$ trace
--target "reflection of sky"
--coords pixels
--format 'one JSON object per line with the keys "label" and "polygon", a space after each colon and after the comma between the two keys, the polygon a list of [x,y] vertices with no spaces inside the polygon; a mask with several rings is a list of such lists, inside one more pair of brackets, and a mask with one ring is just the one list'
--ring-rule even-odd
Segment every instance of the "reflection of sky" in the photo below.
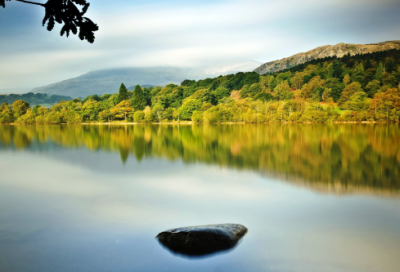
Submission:
{"label": "reflection of sky", "polygon": [[[0,271],[65,271],[337,271],[397,271],[400,261],[397,257],[400,252],[400,221],[399,200],[356,196],[340,197],[320,195],[305,189],[300,189],[275,180],[262,178],[256,173],[195,164],[191,165],[154,159],[145,159],[139,163],[130,158],[125,165],[121,165],[119,154],[73,150],[54,153],[41,153],[1,151],[0,156]],[[174,256],[159,246],[153,237],[160,231],[174,227],[227,222],[244,224],[249,230],[242,243],[232,252],[201,260],[189,260]],[[93,163],[91,167],[68,162],[67,156],[78,157]]]}

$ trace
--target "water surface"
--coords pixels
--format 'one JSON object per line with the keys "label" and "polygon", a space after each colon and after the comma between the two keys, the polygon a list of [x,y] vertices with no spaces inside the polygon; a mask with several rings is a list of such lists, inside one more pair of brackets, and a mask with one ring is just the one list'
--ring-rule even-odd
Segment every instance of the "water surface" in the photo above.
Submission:
{"label": "water surface", "polygon": [[[0,271],[263,271],[397,271],[400,266],[400,153],[400,129],[398,125],[277,125],[160,126],[0,126]],[[249,231],[240,244],[231,251],[206,258],[194,259],[174,255],[160,246],[154,238],[161,231],[176,227],[218,223],[237,223],[245,225]]]}

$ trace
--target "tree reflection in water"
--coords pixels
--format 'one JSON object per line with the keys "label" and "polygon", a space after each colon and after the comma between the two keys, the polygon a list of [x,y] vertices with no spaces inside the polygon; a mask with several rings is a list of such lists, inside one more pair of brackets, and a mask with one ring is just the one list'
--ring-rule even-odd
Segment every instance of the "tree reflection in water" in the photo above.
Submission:
{"label": "tree reflection in water", "polygon": [[119,152],[123,163],[133,156],[138,162],[145,158],[162,158],[170,160],[181,160],[186,163],[198,163],[215,164],[221,166],[258,171],[266,175],[277,175],[282,179],[323,192],[338,193],[367,193],[385,195],[398,195],[400,188],[400,127],[396,124],[295,124],[288,125],[276,124],[250,125],[130,125],[122,126],[94,125],[0,126],[0,146],[1,150],[39,148],[50,142],[66,148],[84,147],[93,151],[99,150]]}

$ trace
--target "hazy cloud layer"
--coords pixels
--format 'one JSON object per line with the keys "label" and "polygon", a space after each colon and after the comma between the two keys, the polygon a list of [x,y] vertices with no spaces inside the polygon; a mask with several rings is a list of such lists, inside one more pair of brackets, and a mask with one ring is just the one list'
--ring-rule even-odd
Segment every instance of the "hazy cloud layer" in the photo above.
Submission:
{"label": "hazy cloud layer", "polygon": [[80,75],[92,70],[116,67],[143,66],[218,66],[252,61],[265,62],[281,58],[322,45],[342,42],[351,43],[369,43],[400,39],[400,15],[400,2],[390,0],[363,0],[347,1],[337,0],[317,1],[313,0],[303,1],[286,0],[282,1],[257,0],[217,1],[130,1],[124,0],[118,1],[92,0],[88,16],[98,23],[100,28],[94,44],[81,41],[75,36],[68,38],[58,36],[59,28],[49,32],[40,25],[44,12],[42,8],[13,1],[7,3],[6,9],[0,9],[0,89],[13,88],[30,89]]}

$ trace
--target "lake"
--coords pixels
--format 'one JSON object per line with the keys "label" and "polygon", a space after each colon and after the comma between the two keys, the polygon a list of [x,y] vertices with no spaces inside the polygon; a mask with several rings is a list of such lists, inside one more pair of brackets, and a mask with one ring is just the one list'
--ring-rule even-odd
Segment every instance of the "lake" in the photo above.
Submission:
{"label": "lake", "polygon": [[[0,126],[0,272],[61,271],[119,271],[303,271],[307,272],[344,271],[400,271],[400,127],[396,124],[270,124],[250,125],[152,125],[110,126],[106,125],[14,126]],[[236,247],[231,250],[200,258],[174,254],[159,244],[155,238],[158,233],[170,228],[218,223],[237,223],[248,227],[248,233]]]}

